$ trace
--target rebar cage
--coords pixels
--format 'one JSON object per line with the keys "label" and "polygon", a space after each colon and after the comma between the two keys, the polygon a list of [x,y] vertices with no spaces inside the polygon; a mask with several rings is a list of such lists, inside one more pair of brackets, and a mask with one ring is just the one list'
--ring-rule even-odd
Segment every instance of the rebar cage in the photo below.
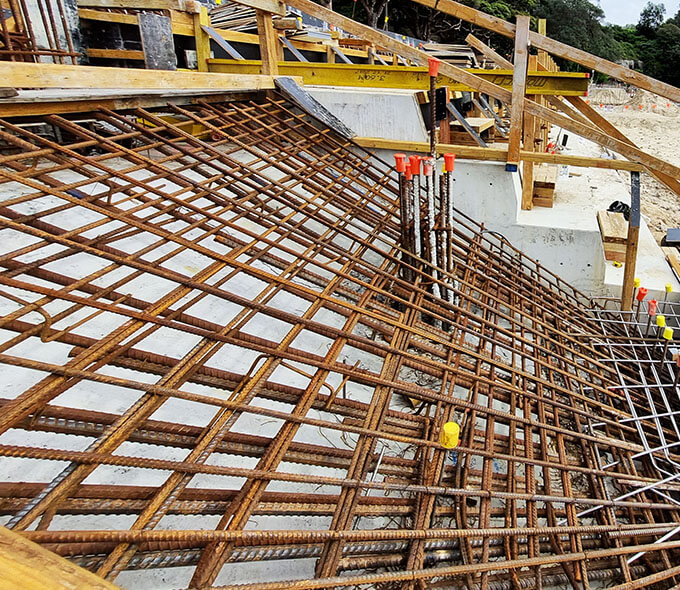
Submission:
{"label": "rebar cage", "polygon": [[[2,393],[0,420],[0,523],[124,587],[326,588],[335,587],[531,588],[641,582],[651,575],[659,588],[677,584],[678,481],[667,474],[680,458],[669,441],[676,436],[677,385],[664,347],[643,336],[646,315],[623,316],[593,301],[457,210],[452,229],[453,271],[433,273],[426,261],[400,251],[399,180],[389,165],[276,98],[119,112],[102,109],[85,117],[47,116],[27,126],[0,120],[0,277]],[[439,444],[442,425],[453,420],[461,426],[461,443],[453,452]],[[667,399],[649,390],[647,368],[633,361],[648,353]],[[456,289],[451,300],[434,297],[433,282]]]}

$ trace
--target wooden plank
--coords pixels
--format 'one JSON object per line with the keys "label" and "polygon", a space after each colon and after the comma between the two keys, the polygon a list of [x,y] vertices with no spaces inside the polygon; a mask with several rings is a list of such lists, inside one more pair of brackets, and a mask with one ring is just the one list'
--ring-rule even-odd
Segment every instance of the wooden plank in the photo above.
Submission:
{"label": "wooden plank", "polygon": [[287,11],[286,8],[286,4],[277,0],[238,0],[238,3],[270,14],[274,14],[280,16],[286,16]]}
{"label": "wooden plank", "polygon": [[457,121],[465,130],[469,135],[480,147],[484,148],[488,147],[486,143],[481,137],[478,132],[474,129],[472,127],[465,118],[455,107],[450,101],[447,105],[447,109],[454,117]]}
{"label": "wooden plank", "polygon": [[501,68],[504,68],[509,70],[513,70],[513,63],[503,57],[482,41],[470,33],[465,39],[466,43],[484,55],[491,60]]}
{"label": "wooden plank", "polygon": [[115,59],[128,60],[139,60],[144,61],[145,56],[143,51],[133,50],[88,48],[86,48],[86,55],[91,58]]}
{"label": "wooden plank", "polygon": [[597,212],[597,216],[598,222],[602,236],[603,242],[607,243],[622,244],[627,244],[628,225],[623,214],[624,213],[607,211],[602,210]]}
{"label": "wooden plank", "polygon": [[[578,63],[588,69],[593,69],[631,85],[647,90],[676,102],[680,102],[680,89],[615,63],[596,56],[534,32],[530,32],[529,41],[534,48],[541,49],[564,59]],[[516,27],[508,22],[461,4],[452,0],[411,0],[417,3],[440,11],[502,35],[513,38],[516,32]]]}
{"label": "wooden plank", "polygon": [[82,20],[91,20],[123,24],[138,25],[138,19],[136,14],[128,14],[107,12],[86,8],[79,8],[78,11],[79,18]]}
{"label": "wooden plank", "polygon": [[9,86],[17,88],[109,88],[122,90],[129,89],[162,89],[166,90],[179,89],[255,90],[275,88],[273,77],[262,75],[244,75],[195,72],[133,69],[38,63],[0,62],[0,77]]}
{"label": "wooden plank", "polygon": [[4,527],[0,527],[0,587],[5,590],[120,590],[117,586],[59,556],[13,532]]}
{"label": "wooden plank", "polygon": [[[486,117],[468,117],[464,120],[466,120],[467,124],[478,133],[481,133],[494,126],[494,120]],[[451,124],[462,126],[460,122],[456,121]]]}
{"label": "wooden plank", "polygon": [[520,154],[522,138],[522,129],[524,112],[523,105],[526,88],[526,76],[528,69],[528,40],[530,21],[530,17],[521,14],[517,19],[517,30],[515,38],[514,57],[514,69],[512,99],[510,115],[510,131],[508,137],[508,170],[517,170],[520,160]]}
{"label": "wooden plank", "polygon": [[141,40],[144,53],[145,68],[153,70],[176,70],[176,57],[170,17],[150,12],[143,12],[138,15]]}
{"label": "wooden plank", "polygon": [[194,6],[193,1],[189,4],[181,0],[78,0],[78,7],[118,8],[154,10],[175,10],[184,11]]}
{"label": "wooden plank", "polygon": [[262,65],[262,73],[268,75],[277,75],[278,71],[278,47],[279,43],[277,39],[278,35],[273,26],[272,19],[272,14],[258,9],[256,15]]}
{"label": "wooden plank", "polygon": [[640,176],[639,172],[631,172],[631,208],[629,219],[627,237],[627,245],[625,261],[624,275],[621,298],[621,307],[622,311],[629,311],[632,309],[634,286],[639,238],[641,216],[640,205]]}
{"label": "wooden plank", "polygon": [[0,100],[0,117],[4,118],[32,116],[40,116],[49,114],[86,113],[95,111],[101,108],[120,111],[129,109],[166,107],[168,103],[182,105],[195,103],[197,99],[209,102],[223,102],[229,100],[247,100],[252,99],[252,94],[245,92],[241,93],[208,91],[193,88],[190,92],[184,91],[177,93],[165,91],[157,91],[151,94],[141,94],[139,89],[134,89],[134,94],[106,95],[97,95],[95,91],[89,96],[83,96],[79,98],[61,96],[43,99],[38,101],[30,101],[22,100],[21,93],[17,100],[10,101]]}
{"label": "wooden plank", "polygon": [[193,15],[193,25],[195,41],[197,63],[197,67],[200,72],[205,72],[209,71],[208,61],[211,57],[210,40],[209,35],[203,28],[210,25],[210,18],[206,7],[201,7],[200,13]]}
{"label": "wooden plank", "polygon": [[[561,164],[578,167],[633,171],[641,171],[645,170],[644,166],[624,160],[617,160],[535,152],[522,150],[520,153],[522,160],[528,160],[537,163]],[[439,154],[451,152],[456,154],[460,159],[475,159],[485,161],[494,161],[505,162],[507,158],[507,148],[485,148],[451,144],[438,144],[437,149]],[[429,153],[430,148],[429,143],[375,138],[359,137],[354,140],[359,145],[368,149],[385,149],[403,152]]]}

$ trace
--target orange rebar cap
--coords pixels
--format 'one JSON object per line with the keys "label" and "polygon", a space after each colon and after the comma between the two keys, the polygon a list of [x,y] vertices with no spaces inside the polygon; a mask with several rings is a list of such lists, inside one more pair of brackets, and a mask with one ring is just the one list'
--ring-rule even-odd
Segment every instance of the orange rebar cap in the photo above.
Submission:
{"label": "orange rebar cap", "polygon": [[648,312],[649,315],[656,315],[658,307],[658,303],[657,300],[652,299],[647,302]]}
{"label": "orange rebar cap", "polygon": [[433,58],[428,58],[428,63],[429,77],[434,77],[438,76],[439,68],[441,63],[440,60]]}
{"label": "orange rebar cap", "polygon": [[417,155],[409,155],[409,160],[411,171],[413,175],[419,175],[420,173],[421,156]]}
{"label": "orange rebar cap", "polygon": [[648,293],[648,289],[646,288],[641,287],[638,291],[636,297],[639,302],[641,302],[644,300]]}
{"label": "orange rebar cap", "polygon": [[405,166],[404,174],[407,181],[411,179],[412,175],[412,169],[410,163],[407,163]]}
{"label": "orange rebar cap", "polygon": [[455,163],[455,158],[456,158],[455,154],[451,153],[446,153],[448,154],[444,154],[445,167],[445,171],[448,172],[452,172],[454,171]]}
{"label": "orange rebar cap", "polygon": [[394,155],[396,170],[399,173],[404,173],[406,164],[406,155],[402,153],[396,153]]}

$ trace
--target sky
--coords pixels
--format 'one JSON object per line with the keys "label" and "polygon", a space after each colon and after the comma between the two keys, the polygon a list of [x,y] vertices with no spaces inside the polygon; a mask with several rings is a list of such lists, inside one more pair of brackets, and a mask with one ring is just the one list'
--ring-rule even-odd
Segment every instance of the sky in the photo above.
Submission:
{"label": "sky", "polygon": [[[640,13],[649,0],[600,0],[600,5],[605,13],[605,21],[614,24],[624,25],[629,24],[635,24],[638,22]],[[665,6],[666,10],[665,18],[674,17],[680,8],[680,0],[666,0],[662,2]],[[662,0],[652,0],[657,4]],[[597,4],[597,0],[592,3]]]}

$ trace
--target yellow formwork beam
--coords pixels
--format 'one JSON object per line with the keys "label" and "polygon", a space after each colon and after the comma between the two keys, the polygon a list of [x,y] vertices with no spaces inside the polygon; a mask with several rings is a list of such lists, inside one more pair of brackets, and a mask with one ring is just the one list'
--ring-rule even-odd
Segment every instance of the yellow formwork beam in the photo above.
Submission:
{"label": "yellow formwork beam", "polygon": [[[425,90],[429,88],[428,68],[424,67],[390,66],[377,65],[312,63],[279,61],[278,65],[279,75],[301,77],[305,84],[317,85]],[[587,74],[570,72],[529,72],[527,82],[526,95],[586,96],[589,82]],[[210,59],[208,69],[212,72],[239,74],[260,74],[261,62],[257,60],[238,60]],[[512,70],[502,70],[468,69],[467,71],[506,89],[512,90]],[[472,91],[472,89],[445,76],[438,76],[438,86],[446,86],[455,91]]]}

